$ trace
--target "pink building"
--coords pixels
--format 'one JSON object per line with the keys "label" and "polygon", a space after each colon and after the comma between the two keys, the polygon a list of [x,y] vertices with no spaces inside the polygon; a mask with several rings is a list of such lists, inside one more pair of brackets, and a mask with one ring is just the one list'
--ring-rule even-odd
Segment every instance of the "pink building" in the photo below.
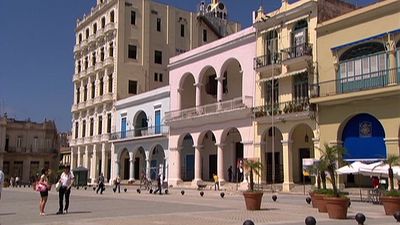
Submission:
{"label": "pink building", "polygon": [[211,181],[215,172],[223,184],[229,180],[228,168],[232,165],[232,183],[236,171],[237,163],[240,159],[256,157],[253,146],[254,133],[253,129],[252,112],[255,88],[255,72],[253,66],[253,59],[256,54],[256,37],[254,28],[250,27],[244,30],[170,59],[169,69],[170,73],[169,80],[171,90],[170,95],[170,107],[171,111],[166,113],[165,118],[166,122],[170,127],[169,147],[170,151],[169,164],[169,184],[177,185],[184,181],[191,182],[194,186],[200,181]]}

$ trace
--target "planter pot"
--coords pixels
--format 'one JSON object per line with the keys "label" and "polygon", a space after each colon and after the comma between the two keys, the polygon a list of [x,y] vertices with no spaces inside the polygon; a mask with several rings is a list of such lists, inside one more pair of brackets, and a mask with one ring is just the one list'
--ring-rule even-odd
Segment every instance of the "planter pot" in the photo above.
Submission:
{"label": "planter pot", "polygon": [[386,215],[393,215],[395,212],[400,211],[400,197],[390,196],[381,196],[380,199],[383,204]]}
{"label": "planter pot", "polygon": [[311,200],[315,202],[316,208],[318,208],[318,211],[321,212],[325,213],[327,212],[326,203],[324,199],[325,195],[321,194],[319,194],[315,193],[314,196],[314,200]]}
{"label": "planter pot", "polygon": [[349,202],[350,201],[348,198],[332,197],[324,197],[324,201],[326,202],[326,206],[328,211],[329,218],[334,219],[346,219],[347,217],[347,213]]}
{"label": "planter pot", "polygon": [[263,196],[263,192],[243,192],[244,197],[245,199],[246,209],[249,210],[260,210],[261,206],[262,196]]}

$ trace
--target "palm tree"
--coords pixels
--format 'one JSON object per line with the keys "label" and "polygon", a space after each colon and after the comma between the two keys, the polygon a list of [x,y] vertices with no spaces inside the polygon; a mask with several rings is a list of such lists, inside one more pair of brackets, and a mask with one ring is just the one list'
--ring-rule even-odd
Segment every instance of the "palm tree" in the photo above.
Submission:
{"label": "palm tree", "polygon": [[262,169],[262,165],[261,162],[248,159],[244,161],[244,165],[249,169],[250,169],[250,176],[249,191],[254,191],[254,183],[253,179],[254,177],[254,173],[259,176],[260,176],[260,170]]}
{"label": "palm tree", "polygon": [[392,167],[398,165],[400,165],[400,157],[395,155],[388,155],[387,159],[383,162],[389,166],[388,173],[390,185],[390,190],[394,190],[394,176]]}
{"label": "palm tree", "polygon": [[326,170],[326,166],[324,161],[320,160],[318,163],[314,163],[309,169],[310,174],[315,174],[317,181],[317,190],[320,190],[321,188],[321,183],[322,185],[322,189],[325,190],[326,188],[326,173],[325,175]]}
{"label": "palm tree", "polygon": [[332,186],[333,190],[333,194],[337,197],[339,197],[339,194],[336,183],[336,169],[338,168],[338,164],[343,164],[344,162],[342,158],[343,155],[345,151],[343,147],[339,146],[329,146],[328,144],[324,144],[324,150],[320,149],[321,153],[321,163],[324,163],[326,167],[326,171],[329,173]]}

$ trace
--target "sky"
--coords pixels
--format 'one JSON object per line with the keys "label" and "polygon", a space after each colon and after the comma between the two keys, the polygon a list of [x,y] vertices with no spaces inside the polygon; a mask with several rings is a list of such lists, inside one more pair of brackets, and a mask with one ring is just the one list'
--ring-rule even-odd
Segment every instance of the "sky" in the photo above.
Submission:
{"label": "sky", "polygon": [[[0,114],[7,112],[8,116],[21,120],[29,119],[36,122],[41,122],[45,119],[55,120],[58,131],[71,131],[71,108],[73,100],[73,87],[72,78],[74,70],[73,47],[75,43],[76,18],[82,18],[84,13],[90,12],[90,8],[96,4],[96,0],[42,0],[38,1],[26,0],[0,0]],[[240,22],[243,28],[251,25],[251,19],[252,11],[257,10],[261,3],[266,11],[272,11],[280,6],[282,0],[224,0],[225,5],[227,6],[230,20]],[[184,10],[195,11],[201,0],[156,0],[159,2],[171,5]],[[369,0],[357,0],[360,4]]]}

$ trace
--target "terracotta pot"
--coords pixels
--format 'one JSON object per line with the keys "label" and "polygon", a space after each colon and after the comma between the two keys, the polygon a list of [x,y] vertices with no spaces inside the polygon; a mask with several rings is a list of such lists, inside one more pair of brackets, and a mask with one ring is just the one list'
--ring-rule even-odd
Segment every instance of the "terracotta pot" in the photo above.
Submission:
{"label": "terracotta pot", "polygon": [[347,217],[347,213],[349,202],[350,201],[348,198],[334,197],[324,197],[324,201],[326,202],[327,211],[328,211],[329,218],[334,219],[346,219]]}
{"label": "terracotta pot", "polygon": [[386,215],[393,215],[395,212],[400,211],[400,197],[390,196],[381,196],[380,199],[383,204]]}
{"label": "terracotta pot", "polygon": [[262,196],[263,196],[263,192],[243,192],[244,197],[245,199],[246,209],[249,210],[260,210],[261,206]]}
{"label": "terracotta pot", "polygon": [[318,208],[318,211],[321,212],[322,212],[326,213],[327,212],[326,203],[324,200],[325,195],[323,194],[319,194],[315,193],[314,195],[314,199],[313,201],[315,205],[316,203],[316,208]]}
{"label": "terracotta pot", "polygon": [[316,199],[315,201],[314,195],[315,197],[315,192],[310,192],[309,194],[311,198],[311,203],[313,208],[317,208]]}

